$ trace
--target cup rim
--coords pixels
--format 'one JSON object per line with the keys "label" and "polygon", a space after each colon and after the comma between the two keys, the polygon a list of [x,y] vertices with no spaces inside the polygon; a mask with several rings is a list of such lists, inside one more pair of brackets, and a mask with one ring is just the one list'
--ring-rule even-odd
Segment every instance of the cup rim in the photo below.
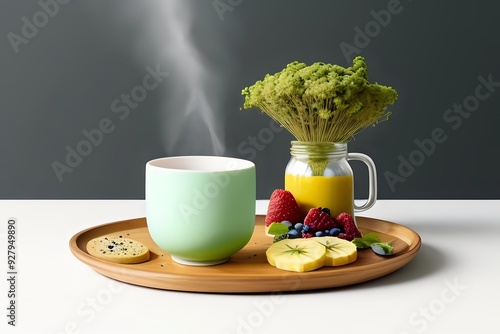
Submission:
{"label": "cup rim", "polygon": [[239,158],[222,156],[194,155],[184,155],[182,156],[173,156],[157,158],[149,161],[145,164],[147,168],[153,168],[161,170],[167,170],[179,172],[193,173],[214,172],[226,172],[246,170],[246,169],[255,168],[255,164],[249,160]]}

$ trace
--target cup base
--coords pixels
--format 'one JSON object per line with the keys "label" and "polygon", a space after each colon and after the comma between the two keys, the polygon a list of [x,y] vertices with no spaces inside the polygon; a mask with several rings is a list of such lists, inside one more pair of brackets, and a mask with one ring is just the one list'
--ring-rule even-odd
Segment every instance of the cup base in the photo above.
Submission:
{"label": "cup base", "polygon": [[191,266],[209,266],[221,264],[226,262],[230,259],[229,258],[219,259],[220,260],[200,261],[195,261],[183,259],[172,256],[171,255],[172,260],[179,264]]}

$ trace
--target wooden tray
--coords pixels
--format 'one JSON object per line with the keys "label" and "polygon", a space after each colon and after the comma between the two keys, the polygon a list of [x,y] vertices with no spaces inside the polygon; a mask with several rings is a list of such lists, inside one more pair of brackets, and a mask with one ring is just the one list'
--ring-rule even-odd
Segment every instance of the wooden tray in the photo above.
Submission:
{"label": "wooden tray", "polygon": [[[384,276],[399,269],[412,260],[420,248],[421,242],[419,235],[407,227],[386,221],[370,218],[356,217],[359,228],[363,234],[372,231],[379,234],[383,242],[392,242],[396,253],[389,257],[380,257],[369,249],[358,251],[358,260],[348,265],[337,267],[324,267],[311,272],[299,273],[284,271],[269,265],[266,259],[265,252],[272,242],[272,238],[264,235],[264,216],[256,216],[256,223],[253,236],[247,245],[224,264],[206,267],[197,267],[181,265],[171,260],[169,254],[159,248],[152,240],[149,235],[145,218],[125,220],[93,227],[80,232],[73,236],[69,243],[72,253],[80,260],[101,274],[120,281],[137,285],[160,289],[197,292],[238,293],[277,292],[309,290],[344,286],[362,282]],[[144,243],[151,251],[150,261],[138,264],[117,264],[91,257],[86,250],[86,244],[90,239],[107,234],[118,234]]]}

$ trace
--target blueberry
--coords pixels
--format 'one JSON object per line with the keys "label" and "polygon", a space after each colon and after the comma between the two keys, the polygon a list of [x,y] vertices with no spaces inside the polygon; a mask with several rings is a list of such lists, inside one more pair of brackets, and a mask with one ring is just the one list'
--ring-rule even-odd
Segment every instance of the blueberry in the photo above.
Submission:
{"label": "blueberry", "polygon": [[338,236],[340,233],[341,232],[339,228],[332,228],[330,231],[330,235],[333,236]]}
{"label": "blueberry", "polygon": [[323,208],[320,210],[328,214],[329,215],[331,215],[331,212],[329,208]]}
{"label": "blueberry", "polygon": [[303,225],[302,232],[308,232],[310,227],[307,225]]}
{"label": "blueberry", "polygon": [[285,225],[289,228],[293,226],[293,225],[290,221],[285,220],[281,222],[281,223]]}
{"label": "blueberry", "polygon": [[301,235],[298,230],[293,229],[288,232],[288,238],[291,239],[297,238],[301,237]]}
{"label": "blueberry", "polygon": [[323,232],[321,231],[317,231],[315,234],[316,237],[320,237],[323,236]]}
{"label": "blueberry", "polygon": [[326,235],[329,235],[330,233],[330,231],[328,229],[324,231],[325,236]]}
{"label": "blueberry", "polygon": [[304,225],[301,223],[296,223],[294,226],[295,229],[299,232],[301,232]]}

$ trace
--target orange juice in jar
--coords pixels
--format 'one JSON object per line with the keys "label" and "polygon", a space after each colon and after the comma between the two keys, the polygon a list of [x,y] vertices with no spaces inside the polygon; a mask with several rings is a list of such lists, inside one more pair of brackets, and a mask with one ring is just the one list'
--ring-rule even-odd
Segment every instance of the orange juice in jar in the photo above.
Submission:
{"label": "orange juice in jar", "polygon": [[[343,212],[347,212],[354,217],[354,212],[367,210],[376,202],[376,186],[375,167],[372,160],[366,155],[358,153],[347,153],[347,143],[304,142],[292,141],[291,158],[285,170],[285,189],[291,192],[297,201],[304,215],[313,207],[329,208],[333,217]],[[367,165],[369,172],[369,199],[363,206],[356,206],[354,202],[354,179],[352,169],[346,160],[361,160]]]}
{"label": "orange juice in jar", "polygon": [[294,196],[298,203],[300,208],[304,215],[313,207],[330,208],[332,216],[336,216],[342,212],[346,212],[352,215],[354,211],[353,202],[353,179],[352,175],[325,176],[308,176],[285,174],[285,189],[291,192]]}

